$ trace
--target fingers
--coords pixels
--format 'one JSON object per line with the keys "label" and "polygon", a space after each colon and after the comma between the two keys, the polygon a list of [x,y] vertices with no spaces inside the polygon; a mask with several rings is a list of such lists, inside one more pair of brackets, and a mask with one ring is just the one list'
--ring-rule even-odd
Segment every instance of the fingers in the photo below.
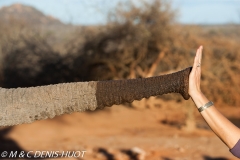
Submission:
{"label": "fingers", "polygon": [[201,92],[200,86],[201,78],[201,68],[202,52],[203,48],[201,45],[197,50],[196,55],[194,59],[194,61],[192,71],[190,74],[189,79],[189,92],[191,96],[192,96],[197,93]]}
{"label": "fingers", "polygon": [[201,66],[202,52],[203,47],[201,46],[200,46],[197,51],[196,54],[193,65],[193,70],[195,73],[196,69],[200,69]]}
{"label": "fingers", "polygon": [[196,69],[201,72],[201,66],[202,52],[202,46],[200,46],[197,53],[197,58],[196,62],[197,64],[197,68]]}
{"label": "fingers", "polygon": [[199,48],[199,52],[198,55],[199,53],[198,58],[198,62],[201,66],[202,55],[202,52],[203,48],[201,45]]}
{"label": "fingers", "polygon": [[199,62],[201,65],[202,61],[202,54],[203,46],[200,46],[199,58]]}

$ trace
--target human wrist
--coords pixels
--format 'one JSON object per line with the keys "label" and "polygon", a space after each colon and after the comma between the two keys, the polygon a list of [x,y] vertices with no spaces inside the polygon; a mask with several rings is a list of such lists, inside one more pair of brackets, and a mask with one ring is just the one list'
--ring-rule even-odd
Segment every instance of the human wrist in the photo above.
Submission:
{"label": "human wrist", "polygon": [[209,102],[209,101],[202,92],[198,92],[200,93],[195,94],[192,96],[191,97],[197,107],[198,108],[199,108],[208,102]]}

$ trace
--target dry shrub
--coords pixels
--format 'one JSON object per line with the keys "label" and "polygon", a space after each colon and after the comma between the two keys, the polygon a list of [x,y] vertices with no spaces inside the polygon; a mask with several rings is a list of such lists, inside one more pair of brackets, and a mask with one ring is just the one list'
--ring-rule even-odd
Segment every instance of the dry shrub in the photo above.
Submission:
{"label": "dry shrub", "polygon": [[[132,4],[128,7],[120,5],[117,10],[109,15],[109,23],[101,30],[95,34],[90,36],[91,33],[86,33],[84,44],[76,51],[81,54],[79,57],[75,68],[83,68],[88,75],[86,80],[99,80],[114,79],[137,78],[146,76],[152,64],[162,51],[167,50],[171,45],[174,37],[171,33],[174,13],[170,9],[168,4],[157,0],[152,3],[143,3],[144,9],[141,7],[137,7]],[[163,70],[168,70],[170,68],[166,63],[162,69]],[[179,64],[174,64],[175,68]],[[85,63],[84,67],[81,66]]]}
{"label": "dry shrub", "polygon": [[2,60],[1,65],[1,74],[2,72],[1,86],[7,88],[26,87],[43,85],[59,83],[69,81],[73,79],[70,74],[69,76],[70,70],[68,64],[68,62],[71,57],[61,56],[58,52],[54,51],[49,41],[50,37],[46,34],[41,32],[35,28],[28,26],[17,21],[14,21],[14,23],[9,25],[4,25],[0,26],[5,30],[1,33],[1,48],[2,52],[1,56]]}

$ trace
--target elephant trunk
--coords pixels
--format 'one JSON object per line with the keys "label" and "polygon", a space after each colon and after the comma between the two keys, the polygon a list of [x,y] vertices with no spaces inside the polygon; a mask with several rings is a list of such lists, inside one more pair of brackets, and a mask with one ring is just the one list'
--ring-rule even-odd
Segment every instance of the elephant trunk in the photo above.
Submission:
{"label": "elephant trunk", "polygon": [[96,88],[97,82],[79,82],[77,83],[67,83],[37,87],[24,88],[8,89],[0,88],[0,126],[9,126],[26,123],[30,123],[42,119],[52,118],[58,115],[79,111],[79,112],[87,110],[94,110],[97,108],[96,93]]}
{"label": "elephant trunk", "polygon": [[126,102],[130,103],[135,100],[140,100],[143,98],[148,98],[151,96],[155,96],[170,93],[180,93],[186,101],[190,97],[188,93],[189,75],[191,71],[191,66],[181,71],[166,75],[159,76],[147,78],[138,79],[120,80],[105,81],[101,81],[97,83],[97,90],[96,92],[97,104],[100,109],[106,106],[111,106],[115,104],[121,104]]}
{"label": "elephant trunk", "polygon": [[138,100],[152,96],[175,92],[181,94],[186,100],[190,97],[188,93],[188,78],[192,68],[188,68],[181,71],[166,75],[156,77],[139,79],[105,81],[68,83],[37,87],[9,89],[0,88],[0,126],[9,126],[26,123],[30,123],[41,119],[52,118],[57,115],[79,111],[94,110],[97,108],[103,108],[106,106],[111,106],[114,104],[120,104],[126,102],[131,102],[134,100]]}

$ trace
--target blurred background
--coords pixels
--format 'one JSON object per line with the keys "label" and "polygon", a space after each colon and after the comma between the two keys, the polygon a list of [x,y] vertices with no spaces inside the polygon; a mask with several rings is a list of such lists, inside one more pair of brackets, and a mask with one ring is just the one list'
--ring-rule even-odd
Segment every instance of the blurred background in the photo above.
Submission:
{"label": "blurred background", "polygon": [[[200,45],[204,45],[202,68],[202,90],[210,100],[214,102],[219,110],[235,124],[240,127],[240,44],[240,0],[197,0],[193,1],[189,0],[97,0],[43,0],[39,1],[25,0],[0,0],[0,87],[5,88],[27,87],[70,82],[139,78],[154,76],[170,73],[186,68],[192,65],[196,50]],[[87,150],[85,157],[77,159],[88,160],[170,160],[181,159],[226,160],[234,158],[229,152],[227,147],[214,135],[197,111],[191,100],[185,101],[179,94],[169,94],[136,101],[130,104],[115,106],[96,111],[59,116],[52,119],[39,121],[29,124],[0,128],[0,150],[22,150],[26,151],[35,150],[47,150],[51,151],[62,150],[74,151]]]}

